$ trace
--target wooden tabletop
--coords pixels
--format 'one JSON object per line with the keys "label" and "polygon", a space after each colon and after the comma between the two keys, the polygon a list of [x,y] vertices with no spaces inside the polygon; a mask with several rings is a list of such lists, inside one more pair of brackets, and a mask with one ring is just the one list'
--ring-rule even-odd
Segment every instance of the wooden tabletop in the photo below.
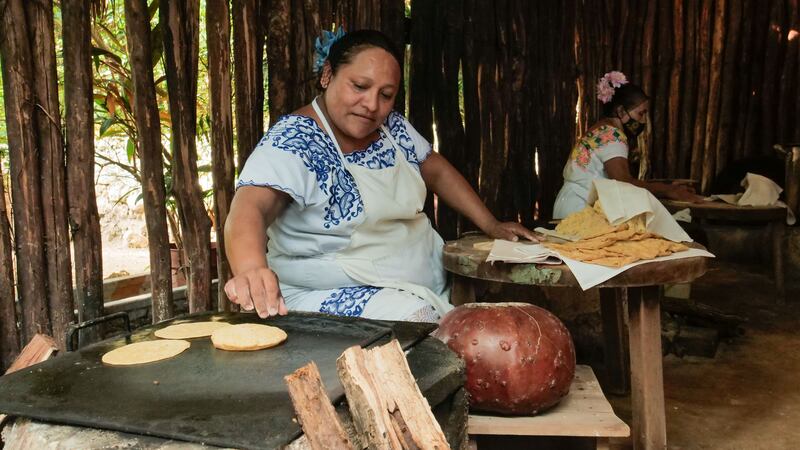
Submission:
{"label": "wooden tabletop", "polygon": [[575,369],[575,377],[568,393],[555,407],[540,414],[532,416],[502,416],[490,414],[474,413],[469,415],[468,433],[472,435],[516,435],[539,436],[576,436],[599,437],[627,437],[631,434],[628,425],[616,416],[592,370],[589,366],[577,365]]}
{"label": "wooden tabletop", "polygon": [[[447,271],[466,277],[485,280],[519,284],[568,287],[580,285],[566,264],[554,265],[518,263],[486,262],[489,251],[475,249],[474,244],[491,240],[483,234],[471,234],[454,241],[447,242],[444,248],[444,266]],[[636,266],[602,283],[597,287],[630,287],[659,285],[667,283],[680,283],[689,282],[704,274],[707,269],[707,257],[693,257],[673,260],[653,262]],[[699,244],[692,244],[693,247],[702,248]]]}
{"label": "wooden tabletop", "polygon": [[689,207],[693,218],[704,219],[722,220],[748,223],[761,222],[782,221],[786,219],[786,208],[779,206],[746,206],[734,205],[719,201],[708,201],[701,203],[694,203],[681,201],[662,199],[662,204],[672,213]]}

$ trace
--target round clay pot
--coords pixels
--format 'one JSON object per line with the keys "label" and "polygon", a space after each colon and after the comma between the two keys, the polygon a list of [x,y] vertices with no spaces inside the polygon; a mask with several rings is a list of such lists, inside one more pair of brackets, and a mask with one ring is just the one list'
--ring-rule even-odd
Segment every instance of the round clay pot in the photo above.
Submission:
{"label": "round clay pot", "polygon": [[528,303],[472,303],[457,307],[444,316],[435,335],[444,342],[465,361],[467,379],[465,387],[470,394],[470,409],[515,415],[533,415],[553,406],[568,393],[575,371],[575,352],[571,336],[562,322],[549,311]]}

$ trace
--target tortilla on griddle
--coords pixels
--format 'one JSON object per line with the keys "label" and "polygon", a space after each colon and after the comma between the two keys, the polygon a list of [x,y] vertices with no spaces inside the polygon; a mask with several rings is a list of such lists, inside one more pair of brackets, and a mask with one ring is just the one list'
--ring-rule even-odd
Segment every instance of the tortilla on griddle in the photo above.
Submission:
{"label": "tortilla on griddle", "polygon": [[114,366],[122,366],[143,364],[167,359],[175,356],[181,353],[190,347],[190,342],[183,340],[154,340],[129,344],[111,351],[102,356],[102,362]]}
{"label": "tortilla on griddle", "polygon": [[213,345],[218,349],[232,351],[252,351],[264,349],[276,346],[284,342],[287,338],[286,332],[276,327],[257,324],[246,323],[229,326],[218,329],[212,333],[211,338]]}
{"label": "tortilla on griddle", "polygon": [[180,323],[171,325],[155,331],[155,336],[164,339],[190,339],[210,336],[215,330],[232,325],[226,322],[207,321],[202,322]]}

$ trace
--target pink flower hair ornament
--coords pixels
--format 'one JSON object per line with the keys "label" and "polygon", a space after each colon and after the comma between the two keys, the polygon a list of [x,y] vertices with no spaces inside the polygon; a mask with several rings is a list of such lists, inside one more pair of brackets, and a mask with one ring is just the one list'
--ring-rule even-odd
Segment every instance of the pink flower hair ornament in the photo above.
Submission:
{"label": "pink flower hair ornament", "polygon": [[601,78],[599,80],[596,87],[597,93],[597,98],[604,104],[610,102],[614,94],[616,89],[628,83],[626,76],[622,72],[616,71],[612,71],[607,73]]}

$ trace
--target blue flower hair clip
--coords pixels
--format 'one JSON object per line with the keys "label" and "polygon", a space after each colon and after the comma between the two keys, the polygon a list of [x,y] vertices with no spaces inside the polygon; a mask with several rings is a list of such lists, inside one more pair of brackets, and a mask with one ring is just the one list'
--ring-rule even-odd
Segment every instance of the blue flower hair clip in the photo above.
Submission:
{"label": "blue flower hair clip", "polygon": [[331,46],[345,35],[344,29],[342,27],[338,27],[336,31],[332,32],[325,30],[322,31],[322,36],[315,39],[315,57],[313,69],[315,74],[319,74],[322,70],[324,64],[328,57]]}

